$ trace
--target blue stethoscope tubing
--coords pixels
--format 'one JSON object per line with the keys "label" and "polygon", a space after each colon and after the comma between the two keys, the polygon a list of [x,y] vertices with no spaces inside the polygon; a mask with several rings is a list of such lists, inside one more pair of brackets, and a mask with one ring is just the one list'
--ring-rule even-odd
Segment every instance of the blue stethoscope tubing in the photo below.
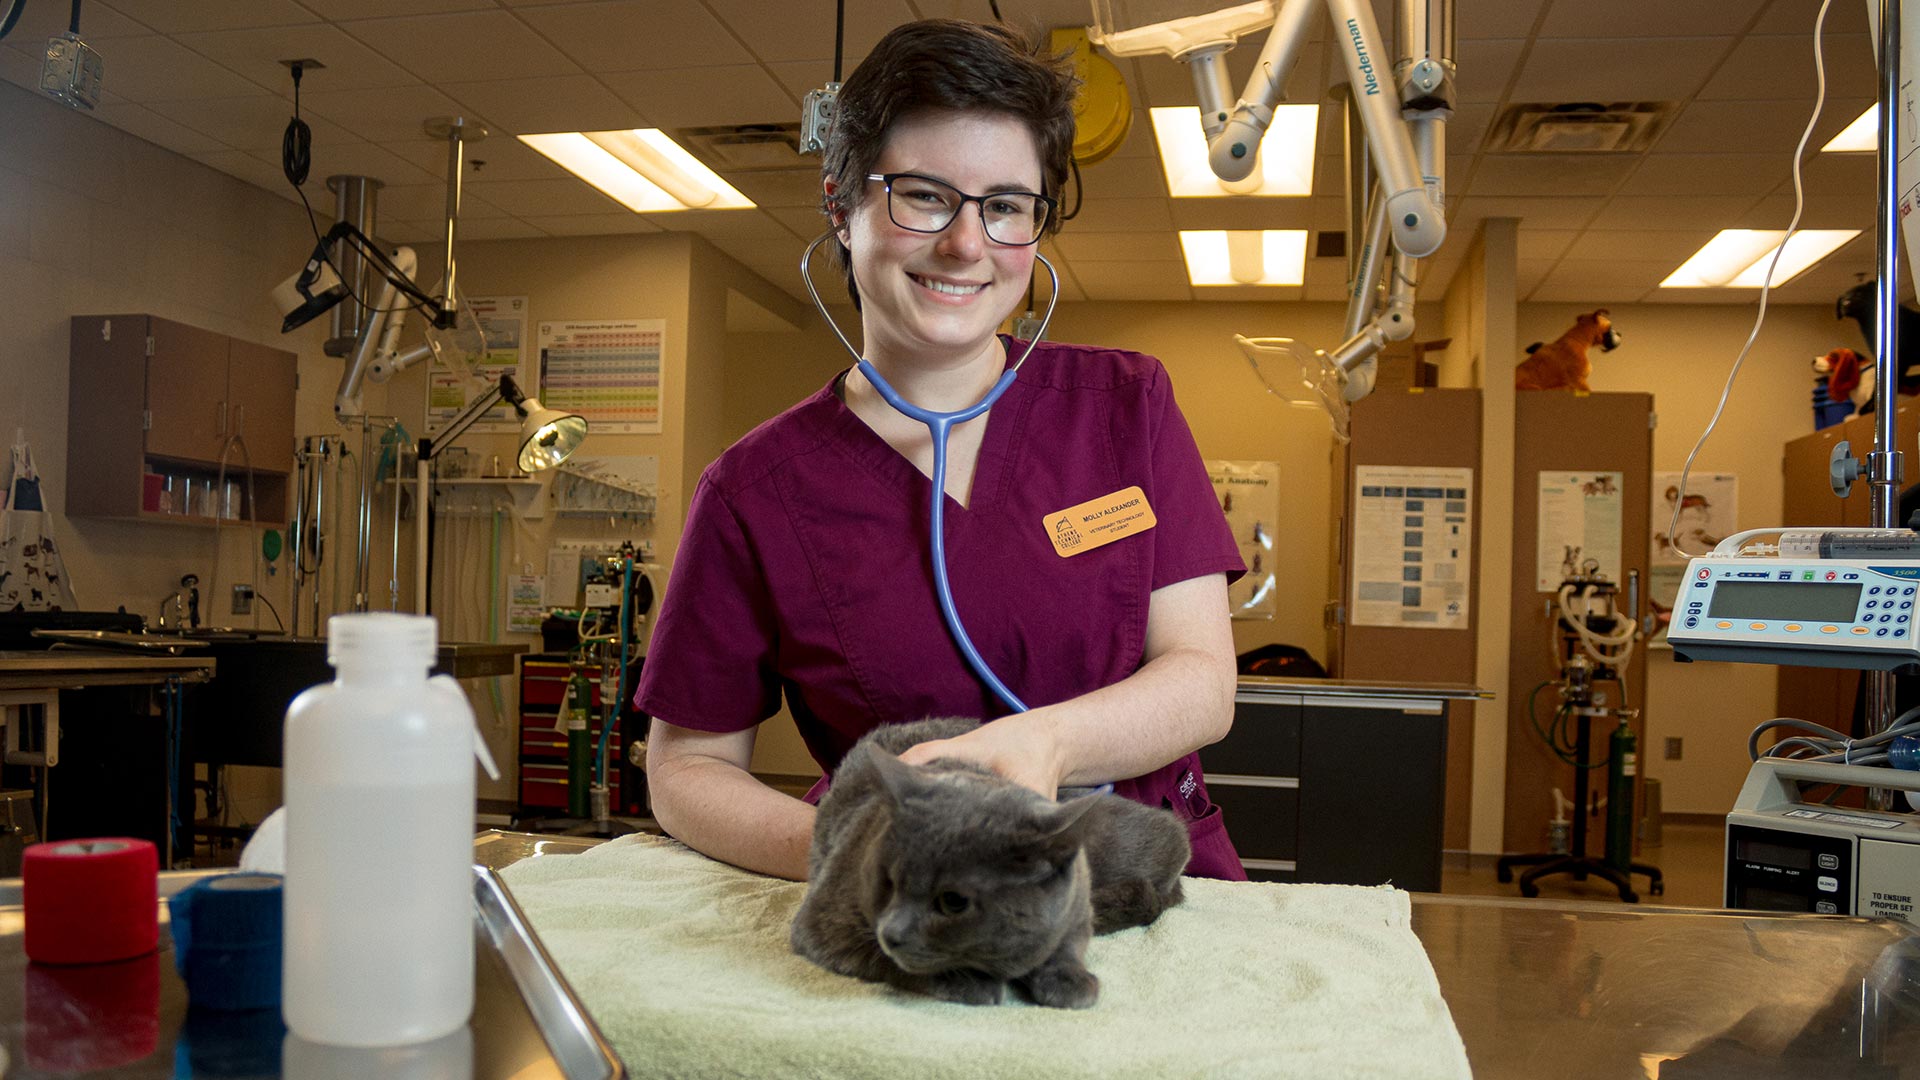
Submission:
{"label": "blue stethoscope tubing", "polygon": [[952,426],[978,417],[990,409],[1014,381],[1019,369],[1043,337],[1053,315],[1059,292],[1057,271],[1037,250],[1034,257],[1047,269],[1053,284],[1042,323],[1016,361],[975,405],[953,412],[936,412],[913,405],[897,392],[847,338],[828,311],[809,274],[813,252],[835,235],[830,230],[812,241],[804,251],[800,263],[801,275],[811,298],[833,332],[856,361],[857,367],[888,404],[904,415],[929,427],[934,451],[931,481],[930,542],[936,597],[946,627],[975,675],[1014,712],[1028,712],[1028,707],[1002,681],[979,654],[964,627],[954,601],[948,575],[944,534],[944,513],[948,439]]}

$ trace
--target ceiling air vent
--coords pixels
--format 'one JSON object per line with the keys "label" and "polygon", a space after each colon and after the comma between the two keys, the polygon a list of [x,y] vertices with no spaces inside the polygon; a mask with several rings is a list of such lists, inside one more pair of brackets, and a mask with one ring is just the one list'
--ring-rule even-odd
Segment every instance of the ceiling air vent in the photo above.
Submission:
{"label": "ceiling air vent", "polygon": [[757,171],[791,169],[818,170],[818,159],[801,156],[797,151],[799,123],[768,123],[679,129],[676,133],[683,146],[717,171]]}
{"label": "ceiling air vent", "polygon": [[1634,102],[1605,104],[1590,102],[1554,104],[1516,104],[1506,107],[1491,126],[1484,150],[1489,153],[1636,153],[1646,151],[1672,118],[1676,106],[1668,102]]}

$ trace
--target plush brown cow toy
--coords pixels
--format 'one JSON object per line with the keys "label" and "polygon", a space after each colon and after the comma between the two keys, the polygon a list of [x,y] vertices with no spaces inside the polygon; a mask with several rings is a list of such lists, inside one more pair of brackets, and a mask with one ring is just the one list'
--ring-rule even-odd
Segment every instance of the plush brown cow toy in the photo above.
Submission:
{"label": "plush brown cow toy", "polygon": [[1570,389],[1582,392],[1590,391],[1588,380],[1592,369],[1588,354],[1590,346],[1598,345],[1604,353],[1619,346],[1621,336],[1614,328],[1606,308],[1579,315],[1574,326],[1553,342],[1531,344],[1526,351],[1531,355],[1516,368],[1516,390]]}

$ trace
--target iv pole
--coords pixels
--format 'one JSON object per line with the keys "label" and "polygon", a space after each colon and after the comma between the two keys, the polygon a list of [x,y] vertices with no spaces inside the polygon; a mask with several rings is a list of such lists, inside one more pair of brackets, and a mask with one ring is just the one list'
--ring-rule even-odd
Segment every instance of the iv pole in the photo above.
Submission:
{"label": "iv pole", "polygon": [[[1876,178],[1878,217],[1876,234],[1876,375],[1875,448],[1866,461],[1870,494],[1870,524],[1877,528],[1895,528],[1905,462],[1898,448],[1897,412],[1899,281],[1899,170],[1900,0],[1881,0],[1879,7],[1878,153]],[[1878,735],[1890,726],[1895,710],[1894,672],[1867,671],[1866,735]],[[1892,791],[1872,788],[1869,801],[1876,809],[1891,809]]]}

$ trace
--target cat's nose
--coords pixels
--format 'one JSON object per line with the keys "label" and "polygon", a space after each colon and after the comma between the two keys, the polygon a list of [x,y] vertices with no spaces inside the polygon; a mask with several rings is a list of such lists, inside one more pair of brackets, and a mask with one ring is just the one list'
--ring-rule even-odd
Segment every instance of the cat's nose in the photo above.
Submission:
{"label": "cat's nose", "polygon": [[889,951],[897,951],[905,945],[907,936],[903,929],[896,926],[882,925],[878,930],[877,936],[883,948]]}

